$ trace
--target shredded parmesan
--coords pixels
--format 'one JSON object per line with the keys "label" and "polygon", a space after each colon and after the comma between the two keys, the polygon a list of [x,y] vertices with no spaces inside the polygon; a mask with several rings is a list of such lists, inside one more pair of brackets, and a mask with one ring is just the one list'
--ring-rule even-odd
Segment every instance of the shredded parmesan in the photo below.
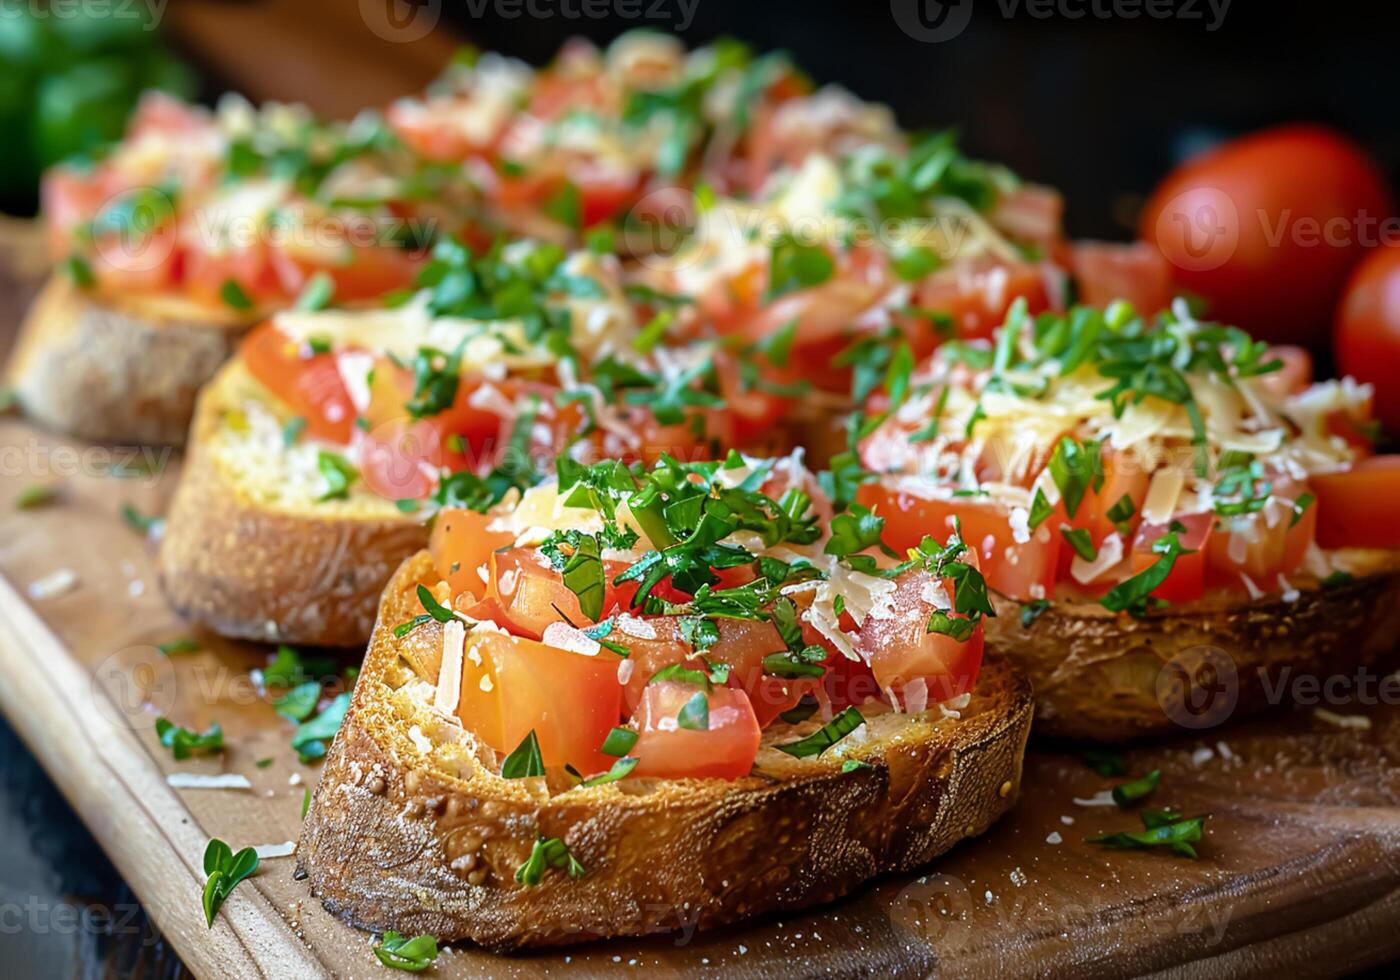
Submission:
{"label": "shredded parmesan", "polygon": [[443,655],[434,700],[434,706],[438,711],[448,715],[455,715],[460,701],[460,688],[462,672],[466,631],[464,624],[455,619],[443,625]]}

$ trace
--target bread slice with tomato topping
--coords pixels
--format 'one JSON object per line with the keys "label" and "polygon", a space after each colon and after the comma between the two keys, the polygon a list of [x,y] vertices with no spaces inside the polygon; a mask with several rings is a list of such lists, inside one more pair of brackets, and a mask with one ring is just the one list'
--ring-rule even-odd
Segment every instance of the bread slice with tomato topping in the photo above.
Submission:
{"label": "bread slice with tomato topping", "polygon": [[160,558],[161,580],[171,603],[185,615],[227,635],[293,643],[359,646],[368,639],[380,591],[399,562],[428,543],[427,519],[446,505],[490,506],[510,489],[527,487],[554,469],[554,457],[633,460],[710,455],[713,446],[773,446],[772,422],[785,402],[757,391],[724,397],[735,377],[729,353],[699,343],[651,354],[668,320],[625,294],[618,260],[525,240],[477,257],[453,239],[443,240],[424,274],[434,283],[398,306],[358,310],[284,311],[254,330],[201,396],[186,465],[167,520]]}
{"label": "bread slice with tomato topping", "polygon": [[462,233],[471,197],[464,179],[424,176],[428,167],[368,114],[350,124],[317,122],[304,107],[275,104],[255,108],[237,96],[226,96],[213,112],[150,92],[135,111],[124,137],[97,161],[59,164],[45,173],[41,194],[51,258],[60,267],[30,311],[10,375],[29,414],[47,426],[92,439],[178,444],[185,440],[197,392],[233,350],[237,337],[267,313],[311,297],[353,305],[411,285],[427,254],[420,242],[441,232]]}
{"label": "bread slice with tomato topping", "polygon": [[307,817],[298,852],[299,867],[328,910],[362,928],[417,933],[508,949],[723,925],[767,912],[830,902],[878,874],[915,869],[988,826],[1015,803],[1032,712],[1030,689],[1002,659],[982,659],[982,591],[973,558],[960,541],[926,542],[902,563],[879,557],[879,530],[857,512],[829,518],[812,480],[792,462],[730,459],[723,464],[663,464],[645,474],[602,464],[583,471],[562,466],[558,485],[543,484],[492,515],[457,510],[440,514],[431,549],[406,561],[385,591],[373,639]]}
{"label": "bread slice with tomato topping", "polygon": [[1181,302],[1152,323],[1124,303],[1033,318],[1018,304],[991,343],[948,345],[902,386],[910,394],[873,424],[859,449],[867,475],[855,498],[885,519],[887,540],[900,547],[957,524],[978,555],[999,615],[987,621],[987,643],[1022,667],[1035,685],[1040,732],[1108,740],[1210,727],[1289,697],[1288,677],[1345,673],[1379,664],[1400,649],[1400,510],[1400,460],[1372,453],[1371,389],[1348,379],[1313,384],[1309,356],[1299,349],[1270,347],[1233,328],[1198,321]]}
{"label": "bread slice with tomato topping", "polygon": [[250,325],[249,315],[230,310],[213,310],[173,297],[154,295],[103,296],[77,288],[67,274],[57,273],[45,284],[27,314],[6,372],[26,413],[43,426],[91,440],[176,445],[185,442],[198,391],[232,353],[240,333]]}

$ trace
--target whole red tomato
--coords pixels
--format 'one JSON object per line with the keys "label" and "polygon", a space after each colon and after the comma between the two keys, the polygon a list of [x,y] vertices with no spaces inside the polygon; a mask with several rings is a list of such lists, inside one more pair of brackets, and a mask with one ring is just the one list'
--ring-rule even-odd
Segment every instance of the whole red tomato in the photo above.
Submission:
{"label": "whole red tomato", "polygon": [[1391,198],[1384,179],[1369,157],[1348,139],[1322,126],[1298,124],[1269,129],[1231,141],[1184,162],[1154,191],[1140,220],[1140,236],[1154,243],[1173,267],[1175,285],[1208,299],[1210,317],[1239,325],[1271,341],[1323,347],[1335,304],[1349,273],[1366,249],[1381,240],[1381,223],[1391,215]]}
{"label": "whole red tomato", "polygon": [[1361,263],[1350,280],[1337,314],[1334,338],[1337,363],[1341,372],[1374,385],[1374,413],[1391,432],[1400,431],[1400,244],[1374,250]]}

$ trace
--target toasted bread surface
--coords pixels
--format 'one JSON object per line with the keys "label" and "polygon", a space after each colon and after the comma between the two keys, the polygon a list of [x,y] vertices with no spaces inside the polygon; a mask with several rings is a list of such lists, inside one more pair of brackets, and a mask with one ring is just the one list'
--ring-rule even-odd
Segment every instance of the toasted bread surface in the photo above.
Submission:
{"label": "toasted bread surface", "polygon": [[1213,728],[1279,702],[1290,677],[1346,674],[1400,653],[1400,571],[1380,569],[1334,589],[1313,585],[1287,597],[1276,594],[1245,602],[1231,594],[1149,614],[1142,619],[1113,614],[1094,602],[1056,603],[1023,626],[1018,603],[998,601],[999,616],[986,622],[987,646],[1008,657],[1030,680],[1036,695],[1036,733],[1108,741]]}
{"label": "toasted bread surface", "polygon": [[87,293],[75,287],[68,276],[55,273],[32,304],[7,371],[27,414],[45,426],[91,440],[179,445],[184,442],[199,389],[231,354],[239,334],[252,322],[248,314],[209,310],[187,303],[155,297],[113,297]]}
{"label": "toasted bread surface", "polygon": [[[453,720],[432,710],[422,692],[433,688],[404,664],[435,662],[443,627],[432,621],[397,639],[393,628],[421,611],[413,587],[436,579],[427,553],[405,561],[386,590],[369,652],[312,804],[297,853],[300,866],[328,910],[360,927],[474,941],[497,950],[719,925],[774,910],[799,908],[833,900],[875,875],[919,867],[965,838],[981,833],[1015,802],[1032,711],[1029,689],[1002,660],[990,659],[968,704],[953,716],[936,707],[919,715],[867,715],[867,725],[821,756],[798,760],[771,747],[819,727],[818,719],[767,733],[751,775],[738,781],[632,779],[574,790],[551,777],[501,780],[495,755]],[[576,880],[557,870],[531,888],[513,878],[540,836],[561,838],[588,873]],[[871,763],[842,773],[846,759]]]}
{"label": "toasted bread surface", "polygon": [[421,521],[401,514],[392,504],[356,485],[344,499],[323,501],[314,445],[284,446],[278,405],[237,359],[230,361],[200,395],[182,478],[167,518],[159,559],[161,584],[173,606],[182,614],[224,635],[267,641],[333,646],[360,646],[369,637],[382,588],[402,560],[427,544],[428,530]]}

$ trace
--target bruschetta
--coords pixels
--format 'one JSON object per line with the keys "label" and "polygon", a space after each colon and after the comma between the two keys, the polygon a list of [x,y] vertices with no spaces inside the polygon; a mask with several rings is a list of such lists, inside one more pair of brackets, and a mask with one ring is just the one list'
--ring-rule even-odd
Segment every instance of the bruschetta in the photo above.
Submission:
{"label": "bruschetta", "polygon": [[1347,379],[1313,384],[1310,360],[1300,349],[1267,347],[1239,330],[1198,320],[1182,300],[1154,321],[1124,303],[1035,317],[1018,301],[991,342],[945,344],[922,369],[891,383],[896,396],[881,402],[860,427],[859,462],[847,474],[861,503],[886,519],[889,539],[899,547],[960,520],[967,542],[977,550],[1000,614],[988,624],[988,642],[1027,672],[1036,689],[1040,732],[1111,740],[1216,724],[1266,703],[1281,675],[1345,673],[1400,650],[1400,512],[1392,505],[1400,487],[1400,458],[1372,455],[1371,389]]}
{"label": "bruschetta", "polygon": [[723,925],[763,913],[829,902],[882,872],[913,869],[986,828],[1015,802],[1032,711],[1029,688],[999,659],[982,659],[982,624],[990,609],[975,555],[955,534],[923,540],[899,561],[884,556],[878,523],[849,513],[832,517],[818,487],[795,459],[761,460],[732,454],[722,462],[683,464],[667,457],[650,470],[607,461],[587,468],[561,460],[557,479],[513,494],[492,512],[442,511],[429,549],[404,562],[385,592],[370,649],[310,808],[297,854],[300,868],[327,909],[360,927],[471,940],[497,950]]}
{"label": "bruschetta", "polygon": [[463,177],[433,169],[401,144],[378,118],[368,113],[349,124],[321,124],[300,107],[272,104],[258,110],[237,97],[226,97],[214,113],[155,93],[143,98],[124,139],[98,160],[57,166],[44,176],[41,202],[56,272],[28,316],[9,373],[27,413],[48,426],[88,438],[179,444],[188,430],[196,392],[232,351],[240,334],[274,310],[295,304],[356,303],[411,285],[435,235],[463,233],[472,196]]}
{"label": "bruschetta", "polygon": [[455,238],[438,243],[416,293],[399,305],[356,311],[282,312],[255,330],[200,397],[186,464],[165,527],[160,553],[161,581],[176,610],[226,635],[285,642],[358,646],[368,639],[380,592],[396,566],[427,543],[427,520],[444,505],[488,506],[512,488],[526,487],[554,469],[554,458],[652,460],[664,453],[691,459],[738,445],[780,449],[783,400],[757,390],[739,391],[730,353],[701,343],[674,349],[661,343],[671,317],[669,309],[654,313],[625,293],[618,259],[522,239],[475,257]]}
{"label": "bruschetta", "polygon": [[862,101],[834,85],[814,91],[810,82],[783,54],[756,55],[737,41],[722,41],[688,53],[678,39],[657,32],[639,31],[621,35],[603,51],[580,39],[567,42],[548,66],[537,70],[520,61],[491,53],[465,52],[424,96],[399,100],[388,110],[388,119],[403,139],[428,159],[465,166],[495,221],[512,232],[568,243],[599,226],[623,224],[621,241],[648,251],[651,245],[625,231],[628,221],[664,221],[664,212],[699,185],[721,195],[744,196],[758,192],[769,177],[814,153],[842,155],[864,146],[898,146],[905,140],[888,108]]}

